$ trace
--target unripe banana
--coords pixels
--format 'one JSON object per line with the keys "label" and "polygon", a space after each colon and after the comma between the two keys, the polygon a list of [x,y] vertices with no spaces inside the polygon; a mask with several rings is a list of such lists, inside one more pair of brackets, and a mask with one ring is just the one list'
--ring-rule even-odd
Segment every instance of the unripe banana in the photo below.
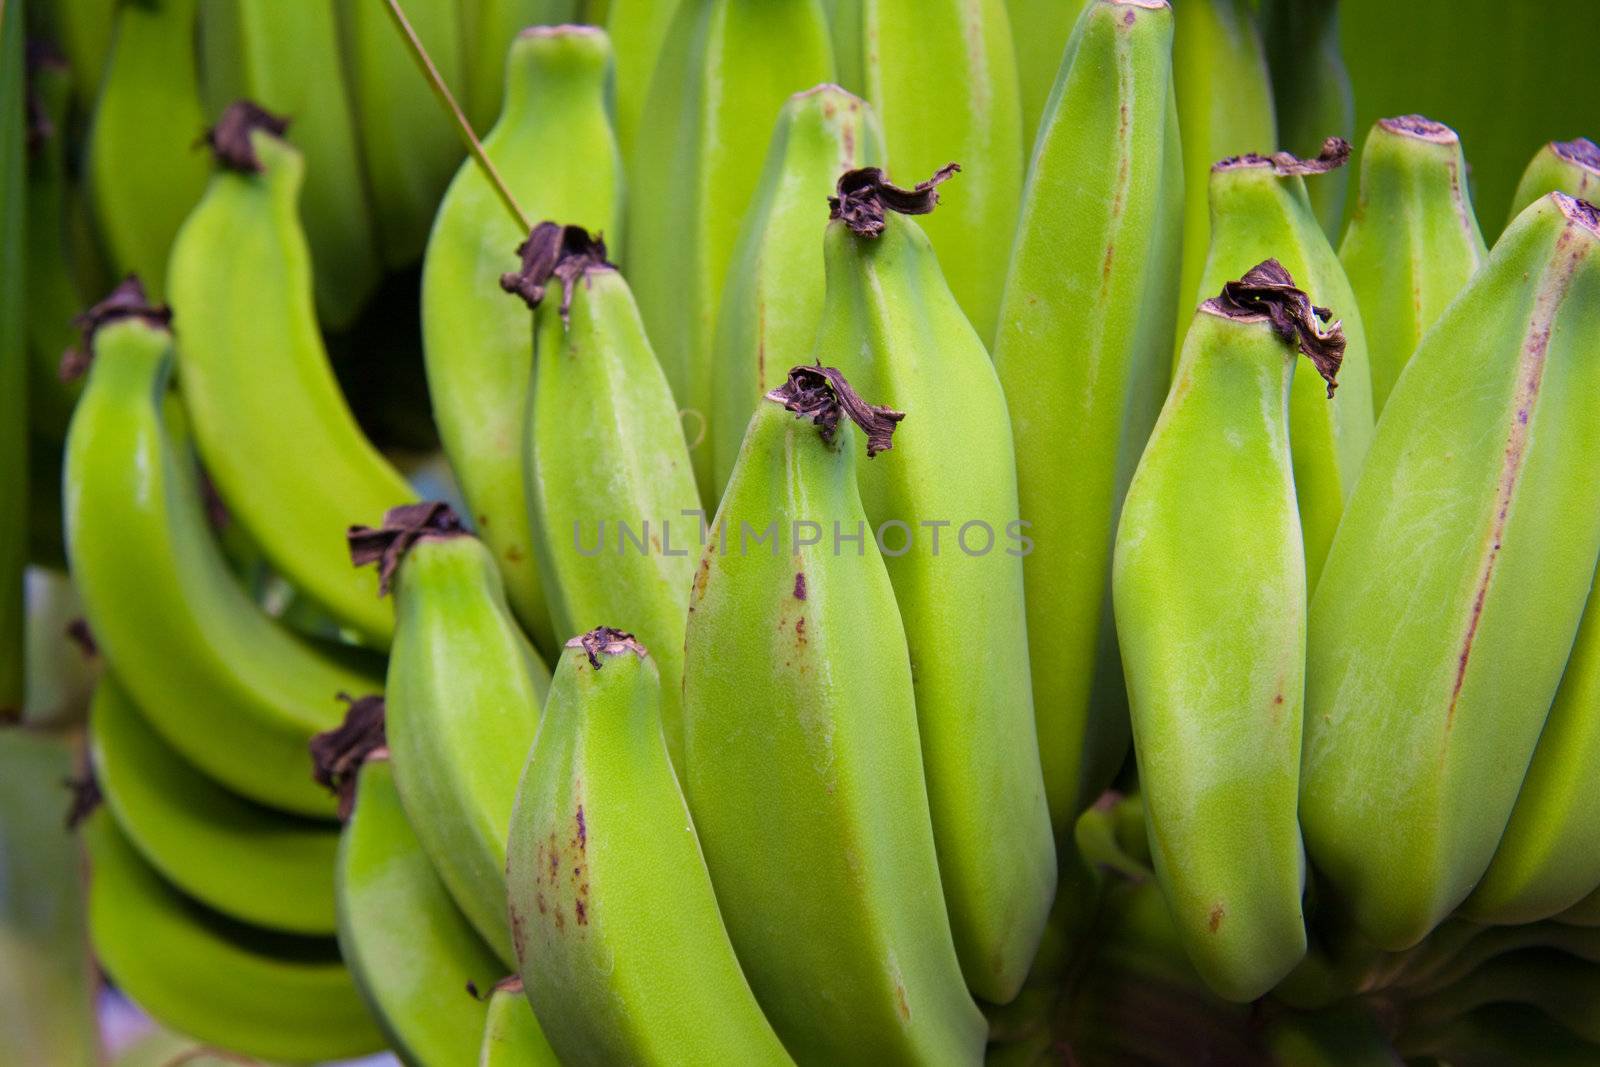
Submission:
{"label": "unripe banana", "polygon": [[984,1043],[984,1021],[965,989],[943,901],[922,766],[910,667],[892,587],[860,502],[849,418],[861,421],[872,452],[886,450],[900,413],[865,404],[835,370],[801,366],[758,409],[712,527],[691,597],[684,686],[686,793],[731,939],[764,1011],[797,1061],[824,1063],[977,1063]]}
{"label": "unripe banana", "polygon": [[[709,505],[713,491],[711,463],[712,341],[724,281],[744,215],[756,191],[761,163],[782,105],[792,93],[833,78],[833,62],[826,23],[818,0],[680,0],[656,62],[630,161],[626,246],[623,259],[645,323],[678,406],[689,411],[688,435],[699,494]],[[643,632],[645,644],[664,656],[669,645]],[[612,614],[570,628],[622,621]]]}
{"label": "unripe banana", "polygon": [[514,976],[503,980],[494,988],[490,998],[477,1067],[560,1067],[560,1063],[551,1049],[528,1000],[520,977]]}
{"label": "unripe banana", "polygon": [[[1269,75],[1262,43],[1246,0],[1179,0],[1174,11],[1173,79],[1180,125],[1185,178],[1183,250],[1179,292],[1181,309],[1177,324],[1177,348],[1181,349],[1193,305],[1218,291],[1221,282],[1205,284],[1212,219],[1208,210],[1212,165],[1222,159],[1244,153],[1271,151],[1278,143]],[[1226,278],[1235,278],[1252,263],[1280,252],[1275,247],[1241,265]],[[1297,279],[1306,282],[1292,264],[1286,264]]]}
{"label": "unripe banana", "polygon": [[[1266,0],[1259,5],[1260,30],[1270,74],[1278,136],[1276,146],[1300,155],[1313,155],[1327,137],[1338,136],[1349,140],[1355,136],[1355,104],[1351,80],[1341,52],[1337,0]],[[1313,210],[1329,240],[1336,240],[1343,225],[1349,175],[1341,169],[1306,189]]]}
{"label": "unripe banana", "polygon": [[1474,928],[1471,936],[1453,952],[1440,959],[1428,960],[1429,966],[1406,970],[1401,980],[1409,995],[1425,995],[1464,980],[1488,961],[1529,948],[1548,948],[1590,963],[1600,963],[1600,930],[1557,923],[1534,922],[1517,925],[1480,927],[1469,923],[1460,924]]}
{"label": "unripe banana", "polygon": [[1007,400],[1015,443],[1020,515],[1028,522],[1034,550],[1023,560],[1034,706],[1045,784],[1058,839],[1069,835],[1075,818],[1110,782],[1127,753],[1128,728],[1109,600],[1111,546],[1119,504],[1165,393],[1177,291],[1183,175],[1171,102],[1172,13],[1166,4],[1139,0],[1091,0],[1062,61],[1060,78],[1040,127],[1001,309],[993,359]]}
{"label": "unripe banana", "polygon": [[407,1063],[422,1065],[471,1064],[479,1051],[488,1006],[474,994],[478,988],[488,989],[504,968],[497,956],[476,934],[445,888],[402,810],[389,758],[373,753],[360,765],[352,811],[341,835],[338,852],[338,926],[340,951],[367,1003],[395,1049]]}
{"label": "unripe banana", "polygon": [[1513,196],[1511,221],[1536,200],[1552,191],[1559,191],[1578,199],[1594,202],[1600,199],[1600,147],[1586,137],[1569,141],[1548,142],[1532,159],[1523,174]]}
{"label": "unripe banana", "polygon": [[1117,534],[1113,584],[1117,629],[1126,669],[1134,738],[1154,864],[1188,956],[1212,990],[1232,1001],[1252,1001],[1277,984],[1304,956],[1307,945],[1301,907],[1306,865],[1295,812],[1300,758],[1307,587],[1290,447],[1290,393],[1299,349],[1332,388],[1345,344],[1339,330],[1277,262],[1268,259],[1201,306],[1190,329],[1176,380],[1128,490]]}
{"label": "unripe banana", "polygon": [[[544,588],[536,565],[525,481],[522,436],[532,365],[528,311],[500,292],[499,275],[516,267],[519,232],[476,162],[467,160],[458,171],[439,207],[423,266],[421,303],[424,352],[433,417],[476,528],[499,562],[512,606],[541,649],[556,646]],[[523,211],[533,218],[561,218],[595,230],[618,231],[621,205],[621,165],[604,104],[609,51],[605,34],[587,26],[530,29],[517,36],[503,55],[506,96],[502,116],[484,140],[484,148]]]}
{"label": "unripe banana", "polygon": [[[1411,1030],[1431,1030],[1487,1004],[1524,1004],[1541,1009],[1547,1017],[1547,1025],[1566,1030],[1592,1045],[1600,1045],[1600,1025],[1596,1021],[1596,1011],[1600,1006],[1600,966],[1551,949],[1531,948],[1493,958],[1455,984],[1406,1005],[1400,1018],[1401,1033]],[[1593,1054],[1582,1062],[1596,1062]]]}
{"label": "unripe banana", "polygon": [[516,785],[535,733],[550,674],[512,618],[494,560],[480,541],[464,532],[448,505],[423,503],[389,510],[380,529],[357,527],[350,531],[351,559],[359,565],[376,562],[384,590],[393,580],[398,622],[386,683],[388,745],[392,754],[395,781],[413,828],[460,908],[509,968],[514,962],[505,906],[505,849]]}
{"label": "unripe banana", "polygon": [[525,466],[536,553],[556,630],[569,633],[611,619],[625,624],[650,647],[662,649],[656,660],[663,679],[663,723],[675,766],[682,766],[681,686],[686,609],[695,566],[694,546],[704,522],[674,401],[623,276],[605,260],[605,245],[579,228],[545,223],[536,227],[524,248],[526,272],[506,279],[507,286],[536,306],[533,378],[526,422]]}
{"label": "unripe banana", "polygon": [[464,110],[473,127],[479,130],[488,127],[501,112],[502,98],[507,82],[505,71],[507,52],[516,37],[530,27],[571,23],[577,19],[578,3],[574,0],[465,0],[460,14],[464,52]]}
{"label": "unripe banana", "polygon": [[144,279],[153,298],[163,298],[169,249],[181,224],[206,187],[206,161],[193,145],[205,128],[194,46],[198,0],[151,0],[117,5],[115,32],[95,103],[87,144],[87,183],[99,232],[114,271],[120,274],[136,272]]}
{"label": "unripe banana", "polygon": [[95,779],[118,826],[149,864],[180,890],[209,907],[242,922],[291,933],[327,936],[334,932],[334,858],[338,843],[337,829],[332,823],[297,819],[245,801],[206,778],[167,746],[140,714],[121,685],[110,674],[100,681],[91,709],[89,739]]}
{"label": "unripe banana", "polygon": [[1305,547],[1308,591],[1316,589],[1322,565],[1371,441],[1374,423],[1368,354],[1359,306],[1337,257],[1307,204],[1302,174],[1320,174],[1342,165],[1348,159],[1349,143],[1330,139],[1316,160],[1302,160],[1282,152],[1271,157],[1248,155],[1218,162],[1211,179],[1211,246],[1201,281],[1212,292],[1265,258],[1276,258],[1303,289],[1332,310],[1342,324],[1346,342],[1337,395],[1313,375],[1297,375],[1292,387],[1290,420],[1295,489]]}
{"label": "unripe banana", "polygon": [[730,943],[689,813],[665,746],[658,673],[644,646],[623,631],[602,627],[567,641],[553,681],[544,719],[517,794],[508,861],[511,919],[524,989],[556,1056],[565,1064],[659,1063],[792,1064],[755,1000]]}
{"label": "unripe banana", "polygon": [[[586,12],[586,21],[595,22],[602,18],[615,52],[615,124],[618,142],[630,169],[633,164],[633,153],[656,62],[671,23],[682,0],[609,0],[603,13]],[[590,8],[600,6],[591,2]]]}
{"label": "unripe banana", "polygon": [[1555,921],[1580,926],[1600,927],[1600,888],[1586,896],[1576,904],[1554,917]]}
{"label": "unripe banana", "polygon": [[1558,915],[1580,902],[1600,884],[1600,802],[1591,787],[1593,770],[1600,762],[1600,648],[1600,592],[1591,591],[1580,627],[1511,815],[1490,866],[1460,910],[1466,916],[1485,923],[1528,923]]}
{"label": "unripe banana", "polygon": [[1311,858],[1348,903],[1361,930],[1384,948],[1414,945],[1465,898],[1484,873],[1504,830],[1571,648],[1600,551],[1600,485],[1585,472],[1600,436],[1587,404],[1600,388],[1600,220],[1590,206],[1556,193],[1530,207],[1498,242],[1487,263],[1425,337],[1390,397],[1380,434],[1344,518],[1310,610],[1301,817]]}
{"label": "unripe banana", "polygon": [[1035,954],[1056,889],[1056,858],[1034,724],[1023,581],[1026,528],[1019,519],[1010,417],[995,369],[944,279],[928,237],[902,210],[925,214],[939,198],[930,182],[909,193],[886,185],[876,167],[843,174],[825,235],[826,301],[816,339],[815,359],[838,358],[841,371],[869,395],[915,416],[900,432],[892,458],[858,461],[862,499],[896,595],[911,663],[927,793],[946,906],[966,982],[977,998],[1005,1005],[1018,994]]}
{"label": "unripe banana", "polygon": [[1065,50],[1082,9],[1088,5],[1089,0],[1007,0],[1006,5],[1014,43],[1019,85],[1019,99],[1023,122],[1023,148],[1030,154],[1060,68]]}
{"label": "unripe banana", "polygon": [[83,856],[77,839],[64,831],[62,782],[79,773],[80,746],[73,737],[8,727],[0,731],[0,861],[0,880],[7,888],[0,895],[0,930],[4,931],[0,960],[0,1059],[9,1064],[60,1067],[98,1067],[102,1062],[95,1007],[100,981],[88,952],[84,905]]}
{"label": "unripe banana", "polygon": [[719,497],[734,466],[751,414],[766,391],[781,385],[788,367],[804,361],[812,351],[825,289],[822,243],[817,240],[819,208],[842,172],[882,161],[881,134],[868,104],[836,86],[823,85],[792,96],[779,115],[759,185],[746,216],[729,269],[714,340],[712,408],[713,488]]}
{"label": "unripe banana", "polygon": [[1466,164],[1457,135],[1452,129],[1417,115],[1377,120],[1363,146],[1359,197],[1339,254],[1359,307],[1368,344],[1374,412],[1377,416],[1421,338],[1488,256],[1468,192]]}
{"label": "unripe banana", "polygon": [[64,474],[69,557],[94,638],[132,698],[167,744],[211,778],[252,800],[299,814],[330,815],[333,806],[305,772],[308,738],[339,721],[336,693],[374,689],[379,674],[348,651],[314,643],[293,633],[263,612],[239,584],[211,534],[190,454],[175,447],[162,420],[174,355],[161,313],[144,306],[141,293],[132,289],[97,309],[92,344],[97,356],[69,433]]}
{"label": "unripe banana", "polygon": [[332,939],[314,939],[266,931],[240,924],[203,909],[168,885],[142,858],[104,809],[90,815],[82,827],[90,865],[88,924],[94,953],[118,989],[159,1022],[212,1046],[244,1055],[298,1063],[347,1058],[377,1052],[386,1042],[368,1013]]}
{"label": "unripe banana", "polygon": [[1398,1035],[1397,1048],[1413,1063],[1444,1063],[1456,1067],[1498,1067],[1510,1063],[1539,1067],[1586,1067],[1600,1060],[1600,1043],[1586,1041],[1539,1008],[1522,1003],[1491,1003],[1420,1028],[1414,1021]]}
{"label": "unripe banana", "polygon": [[[411,265],[421,256],[438,203],[462,157],[461,142],[450,117],[440,108],[385,3],[378,0],[344,0],[336,5],[345,64],[382,264],[392,269]],[[464,82],[461,6],[456,0],[407,0],[403,11],[434,66],[457,100],[462,98]]]}
{"label": "unripe banana", "polygon": [[[230,73],[231,90],[208,110],[215,118],[237,98],[246,97],[278,114],[292,116],[287,140],[303,154],[306,165],[300,212],[313,261],[318,317],[325,326],[338,331],[354,320],[380,279],[375,229],[368,202],[349,94],[341,61],[337,6],[333,3],[283,3],[272,0],[207,0],[200,15],[203,29],[216,20],[223,26],[206,33],[220,35],[218,58]],[[380,3],[362,3],[376,10]]]}
{"label": "unripe banana", "polygon": [[923,224],[943,266],[946,279],[979,336],[986,344],[993,339],[1012,234],[1016,227],[1026,161],[1016,56],[1005,0],[836,0],[833,17],[841,84],[866,98],[882,123],[888,160],[898,175],[928,174],[955,159],[969,168],[941,211]]}
{"label": "unripe banana", "polygon": [[28,359],[25,320],[28,313],[27,268],[25,111],[21,104],[25,83],[24,30],[19,3],[8,10],[0,6],[0,93],[8,105],[0,110],[0,722],[21,719],[26,692],[25,612],[23,598],[23,576],[28,557]]}
{"label": "unripe banana", "polygon": [[[169,274],[173,302],[182,320],[177,332],[180,380],[197,447],[224,501],[279,573],[374,646],[386,646],[393,631],[390,604],[373,595],[373,578],[350,569],[341,536],[349,525],[415,496],[404,480],[374,448],[355,421],[332,373],[316,323],[308,249],[296,208],[304,166],[299,153],[282,140],[283,122],[243,101],[229,109],[210,136],[220,167],[175,241]],[[248,269],[220,270],[218,263],[246,264]]]}

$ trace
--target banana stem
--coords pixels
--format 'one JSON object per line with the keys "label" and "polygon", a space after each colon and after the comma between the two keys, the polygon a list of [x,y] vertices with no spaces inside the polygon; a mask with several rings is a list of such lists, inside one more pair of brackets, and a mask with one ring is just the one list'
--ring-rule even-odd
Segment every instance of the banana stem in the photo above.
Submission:
{"label": "banana stem", "polygon": [[466,116],[435,66],[425,47],[409,22],[398,0],[386,0],[389,12],[436,96],[452,117],[470,154],[520,229],[524,234],[532,230],[532,223],[518,204],[485,151]]}

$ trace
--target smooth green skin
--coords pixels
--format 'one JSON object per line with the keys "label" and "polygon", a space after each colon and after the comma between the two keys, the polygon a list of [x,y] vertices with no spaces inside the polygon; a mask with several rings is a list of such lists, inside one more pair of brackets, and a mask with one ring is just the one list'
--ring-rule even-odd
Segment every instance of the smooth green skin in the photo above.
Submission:
{"label": "smooth green skin", "polygon": [[1202,285],[1212,241],[1210,203],[1211,168],[1218,160],[1248,152],[1269,153],[1279,146],[1271,89],[1263,45],[1245,0],[1179,0],[1174,6],[1173,78],[1180,126],[1185,179],[1180,293],[1174,360],[1181,349],[1193,307],[1217,292]]}
{"label": "smooth green skin", "polygon": [[1245,1003],[1267,992],[1299,962],[1308,948],[1301,907],[1305,859],[1296,819],[1306,627],[1306,579],[1290,452],[1290,392],[1298,351],[1279,337],[1264,316],[1234,321],[1203,306],[1189,330],[1178,375],[1128,491],[1116,537],[1112,584],[1117,630],[1126,670],[1135,748],[1154,864],[1186,952],[1210,988],[1227,999]]}
{"label": "smooth green skin", "polygon": [[941,208],[920,221],[938,254],[950,286],[979,336],[987,343],[994,335],[1012,232],[1016,229],[1026,163],[1016,57],[1005,0],[837,0],[833,19],[841,83],[870,102],[882,124],[892,177],[906,187],[923,180],[950,161],[962,164],[964,171],[940,190]]}
{"label": "smooth green skin", "polygon": [[1576,904],[1554,917],[1555,921],[1572,925],[1592,927],[1600,927],[1600,889],[1590,893]]}
{"label": "smooth green skin", "polygon": [[1109,599],[1111,544],[1121,500],[1165,394],[1175,307],[1183,189],[1181,163],[1170,93],[1171,10],[1100,0],[1088,5],[1062,61],[1061,74],[1041,124],[1004,295],[993,360],[1010,410],[1020,508],[1035,544],[1023,563],[1036,728],[1053,825],[1064,840],[1076,816],[1108,786],[1127,753],[1128,727]]}
{"label": "smooth green skin", "polygon": [[1600,857],[1595,844],[1600,833],[1600,799],[1593,788],[1593,768],[1600,764],[1600,677],[1600,594],[1591,591],[1584,615],[1532,759],[1492,862],[1461,910],[1464,915],[1487,923],[1527,923],[1554,916],[1577,904],[1600,884]]}
{"label": "smooth green skin", "polygon": [[[423,265],[421,304],[424,356],[435,423],[477,530],[498,560],[512,606],[540,649],[553,650],[559,644],[534,556],[523,457],[524,418],[531,372],[530,315],[522,301],[500,290],[500,274],[518,269],[516,249],[527,234],[520,232],[477,165],[470,159],[461,166],[440,205]],[[485,149],[520,206],[533,220],[577,224],[612,237],[620,230],[622,167],[604,104],[610,53],[605,34],[592,28],[565,27],[519,34],[505,52],[506,105],[500,120],[484,140]]]}
{"label": "smooth green skin", "polygon": [[[338,0],[337,9],[346,71],[382,265],[392,270],[412,264],[422,255],[438,203],[464,155],[460,134],[424,76],[384,2],[373,0]],[[401,6],[409,22],[446,85],[460,101],[466,81],[461,4],[456,0],[409,0]]]}
{"label": "smooth green skin", "polygon": [[513,619],[493,560],[481,542],[469,536],[423,539],[408,552],[399,569],[395,594],[398,624],[386,685],[386,733],[401,799],[423,846],[463,913],[509,968],[514,963],[505,899],[506,841],[519,774],[535,736],[550,674]]}
{"label": "smooth green skin", "polygon": [[1472,927],[1472,935],[1454,953],[1434,962],[1432,967],[1403,975],[1402,985],[1421,994],[1433,992],[1464,980],[1487,962],[1501,956],[1530,948],[1549,948],[1591,963],[1600,963],[1600,931],[1557,923],[1533,922],[1517,925],[1480,927],[1463,921],[1460,925]]}
{"label": "smooth green skin", "polygon": [[1080,14],[1094,0],[1005,0],[1014,44],[1019,85],[1019,99],[1023,123],[1023,147],[1030,153],[1053,90],[1064,53]]}
{"label": "smooth green skin", "polygon": [[868,104],[836,86],[823,85],[792,96],[780,113],[755,197],[746,215],[729,271],[712,354],[713,392],[711,415],[714,489],[719,498],[737,459],[749,419],[765,392],[782,384],[790,367],[807,361],[815,341],[825,290],[822,242],[817,240],[827,201],[843,171],[883,162],[882,136]]}
{"label": "smooth green skin", "polygon": [[[4,456],[0,485],[0,599],[0,719],[19,717],[26,695],[26,622],[23,595],[23,574],[28,558],[28,388],[29,366],[25,320],[29,310],[26,210],[27,171],[23,107],[7,106],[0,115],[0,456]],[[20,101],[25,87],[22,5],[14,0],[10,10],[0,1],[0,89],[9,105]]]}
{"label": "smooth green skin", "polygon": [[310,777],[307,746],[312,735],[337,726],[343,717],[337,692],[366,693],[380,687],[379,676],[344,652],[299,636],[263,612],[236,580],[210,531],[189,455],[173,446],[162,423],[172,359],[171,335],[132,319],[99,330],[89,380],[69,433],[64,474],[67,539],[71,567],[95,641],[129,693],[163,739],[197,768],[244,797],[297,814],[332,816],[335,801]]}
{"label": "smooth green skin", "polygon": [[792,93],[831,79],[834,67],[827,27],[818,0],[682,0],[664,39],[640,120],[630,165],[625,268],[650,336],[679,408],[685,410],[685,432],[701,497],[708,506],[714,504],[712,478],[713,333],[719,311],[723,283],[747,209],[755,195],[766,150],[781,109]]}
{"label": "smooth green skin", "polygon": [[377,240],[359,155],[358,136],[351,109],[351,95],[341,61],[338,19],[334,4],[264,0],[207,0],[201,24],[220,15],[233,23],[233,33],[223,41],[237,91],[211,107],[214,116],[241,94],[273,112],[291,118],[287,140],[303,153],[307,164],[300,211],[315,268],[316,309],[321,322],[330,329],[342,329],[355,318],[379,281]]}
{"label": "smooth green skin", "polygon": [[60,783],[79,772],[78,746],[71,738],[18,729],[0,731],[0,1059],[9,1064],[48,1064],[52,1067],[96,1067],[101,1062],[94,1002],[100,984],[86,948],[82,854],[77,840],[63,829],[66,800]]}
{"label": "smooth green skin", "polygon": [[1523,214],[1495,247],[1488,262],[1425,337],[1389,400],[1383,424],[1341,525],[1310,609],[1301,819],[1312,860],[1348,903],[1358,925],[1371,940],[1392,951],[1414,945],[1465,898],[1484,873],[1506,826],[1574,639],[1600,551],[1600,487],[1585,473],[1600,433],[1587,405],[1600,387],[1600,234],[1568,218],[1558,193]]}
{"label": "smooth green skin", "polygon": [[147,3],[124,3],[117,6],[115,34],[94,107],[87,143],[87,187],[100,237],[116,274],[138,273],[151,299],[159,301],[167,297],[165,282],[169,249],[185,217],[204,192],[208,170],[206,154],[195,150],[195,140],[205,132],[206,120],[200,97],[195,42],[198,0],[151,0]]}
{"label": "smooth green skin", "polygon": [[[831,445],[812,423],[768,401],[759,407],[712,528],[691,599],[685,670],[685,789],[730,936],[761,1005],[796,1061],[804,1063],[977,1063],[984,1045],[985,1023],[966,991],[943,900],[923,770],[909,659],[892,585],[866,520],[856,482],[854,426],[841,425]],[[760,545],[751,538],[775,521],[779,538]],[[833,531],[864,538],[855,552],[852,542],[833,543]],[[794,523],[816,522],[820,543],[802,547],[813,531]],[[799,574],[804,576],[804,600],[795,597]]]}
{"label": "smooth green skin", "polygon": [[[817,336],[814,360],[837,365],[862,395],[906,414],[891,451],[872,459],[857,453],[862,500],[896,595],[910,658],[928,798],[949,922],[968,987],[984,1001],[1004,1005],[1018,994],[1038,946],[1056,889],[1056,856],[1034,722],[1023,579],[1026,528],[1020,525],[1010,418],[994,366],[947,285],[932,247],[916,221],[890,213],[880,238],[857,237],[841,220],[826,224],[826,302]],[[937,549],[926,523],[947,523]]]}
{"label": "smooth green skin", "polygon": [[464,52],[464,109],[473,127],[480,130],[489,127],[501,113],[503,94],[506,88],[505,59],[514,39],[528,27],[553,26],[578,22],[578,0],[466,0],[461,6],[462,37]]}
{"label": "smooth green skin", "polygon": [[[262,131],[251,138],[264,169],[257,175],[220,169],[175,241],[168,278],[177,318],[178,373],[200,456],[232,515],[253,538],[276,570],[374,647],[386,647],[393,633],[393,610],[376,595],[376,575],[350,566],[344,534],[349,525],[377,521],[387,508],[417,499],[413,490],[364,435],[354,418],[331,369],[315,317],[309,252],[297,209],[304,163],[296,149]],[[218,263],[248,264],[248,269],[219,270]]]}
{"label": "smooth green skin", "polygon": [[177,888],[205,905],[242,922],[298,934],[331,935],[334,931],[333,859],[338,842],[338,828],[329,822],[297,819],[245,801],[203,776],[163,742],[110,674],[101,680],[91,708],[88,739],[96,780],[120,829],[150,864]]}
{"label": "smooth green skin", "polygon": [[1557,152],[1552,142],[1541,148],[1530,161],[1514,192],[1510,220],[1514,221],[1519,214],[1535,201],[1552,191],[1561,191],[1570,196],[1593,203],[1600,198],[1600,171],[1566,154]]}
{"label": "smooth green skin", "polygon": [[528,498],[533,518],[535,552],[558,633],[575,634],[606,624],[634,633],[654,654],[663,680],[663,723],[675,766],[682,767],[681,683],[686,612],[704,520],[676,407],[626,282],[616,270],[604,269],[584,276],[574,290],[568,327],[559,312],[563,284],[553,280],[535,319],[535,359],[524,448]]}
{"label": "smooth green skin", "polygon": [[660,679],[652,658],[629,652],[597,654],[597,668],[582,648],[568,644],[557,667],[544,720],[517,795],[509,859],[510,908],[524,990],[555,1055],[563,1064],[671,1063],[792,1064],[749,988],[725,929],[700,846],[664,741]]}
{"label": "smooth green skin", "polygon": [[528,1000],[522,990],[519,980],[515,987],[496,988],[490,997],[477,1067],[562,1067],[543,1032]]}
{"label": "smooth green skin", "polygon": [[[631,167],[633,163],[633,149],[639,130],[656,61],[681,0],[610,0],[604,12],[587,11],[587,22],[603,21],[615,51],[614,112],[617,137],[625,158]],[[591,9],[599,5],[592,3],[587,6]]]}
{"label": "smooth green skin", "polygon": [[488,1011],[487,1004],[464,988],[469,981],[481,989],[490,987],[504,973],[504,964],[473,930],[440,879],[405,815],[388,758],[365,761],[359,772],[355,806],[339,840],[337,862],[338,936],[340,951],[372,1013],[394,1048],[408,1063],[422,1065],[470,1064],[478,1051]]}
{"label": "smooth green skin", "polygon": [[1202,281],[1204,293],[1215,296],[1223,285],[1269,257],[1277,259],[1315,304],[1328,308],[1342,325],[1347,343],[1334,397],[1329,400],[1324,380],[1309,371],[1296,375],[1291,394],[1291,432],[1296,494],[1304,540],[1308,590],[1315,591],[1326,555],[1373,438],[1374,424],[1370,370],[1365,327],[1358,301],[1336,255],[1306,203],[1303,180],[1277,177],[1269,165],[1246,165],[1213,171],[1211,198],[1211,247]]}
{"label": "smooth green skin", "polygon": [[202,1042],[243,1055],[294,1063],[311,1063],[373,1053],[385,1047],[385,1039],[370,1016],[333,940],[282,934],[240,924],[200,907],[165,882],[140,856],[106,811],[100,810],[81,827],[91,869],[88,912],[90,940],[96,957],[116,986],[156,1021]]}
{"label": "smooth green skin", "polygon": [[[1353,141],[1355,134],[1355,101],[1349,73],[1345,66],[1339,38],[1338,0],[1263,0],[1258,18],[1271,80],[1279,147],[1306,158],[1316,155],[1326,138],[1337,135]],[[1343,222],[1349,183],[1349,171],[1340,169],[1307,186],[1312,209],[1330,240],[1337,240]]]}
{"label": "smooth green skin", "polygon": [[1467,191],[1467,168],[1457,136],[1445,126],[1430,135],[1381,119],[1369,133],[1362,154],[1359,198],[1340,249],[1340,257],[1361,312],[1370,361],[1374,413],[1378,415],[1421,338],[1489,256]]}

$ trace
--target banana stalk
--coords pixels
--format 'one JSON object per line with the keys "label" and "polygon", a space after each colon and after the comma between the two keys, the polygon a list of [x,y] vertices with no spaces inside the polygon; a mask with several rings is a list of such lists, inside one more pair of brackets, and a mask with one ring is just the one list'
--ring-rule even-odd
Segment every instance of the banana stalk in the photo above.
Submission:
{"label": "banana stalk", "polygon": [[1514,192],[1511,214],[1512,222],[1528,206],[1549,192],[1560,191],[1577,199],[1593,202],[1600,199],[1600,147],[1586,137],[1569,141],[1555,141],[1544,145],[1529,163]]}
{"label": "banana stalk", "polygon": [[[1263,0],[1258,18],[1270,75],[1278,138],[1275,146],[1303,156],[1314,154],[1327,137],[1336,136],[1349,140],[1355,137],[1355,99],[1341,50],[1338,18],[1339,0]],[[1339,171],[1307,188],[1311,206],[1330,241],[1337,239],[1343,225],[1349,178],[1348,172]]]}

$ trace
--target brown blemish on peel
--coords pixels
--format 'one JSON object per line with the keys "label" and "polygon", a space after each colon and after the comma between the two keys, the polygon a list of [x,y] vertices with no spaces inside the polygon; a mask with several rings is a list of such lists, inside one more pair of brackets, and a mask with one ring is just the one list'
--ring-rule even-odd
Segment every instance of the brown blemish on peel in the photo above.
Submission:
{"label": "brown blemish on peel", "polygon": [[910,1021],[911,1012],[906,992],[902,983],[896,979],[894,986],[897,1012],[903,1021]]}
{"label": "brown blemish on peel", "polygon": [[1212,908],[1209,914],[1208,925],[1209,932],[1214,934],[1217,933],[1225,916],[1225,911],[1224,907],[1221,903],[1217,903]]}
{"label": "brown blemish on peel", "polygon": [[579,804],[576,809],[575,820],[577,839],[577,843],[580,850],[586,850],[587,832],[583,806]]}
{"label": "brown blemish on peel", "polygon": [[805,575],[803,571],[798,571],[795,575],[793,594],[794,598],[804,602],[807,598],[807,585]]}
{"label": "brown blemish on peel", "polygon": [[1458,143],[1458,137],[1455,131],[1446,125],[1417,114],[1409,114],[1390,118],[1382,118],[1378,120],[1378,125],[1388,132],[1396,135],[1429,142],[1449,145]]}

